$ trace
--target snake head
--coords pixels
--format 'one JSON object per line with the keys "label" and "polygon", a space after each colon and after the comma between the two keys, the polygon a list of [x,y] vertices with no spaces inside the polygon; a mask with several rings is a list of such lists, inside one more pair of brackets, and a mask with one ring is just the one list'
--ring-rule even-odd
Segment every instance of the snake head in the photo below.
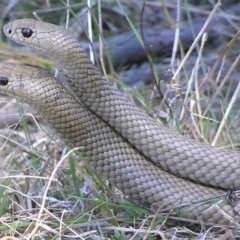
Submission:
{"label": "snake head", "polygon": [[4,26],[3,30],[4,34],[12,40],[19,43],[24,45],[29,46],[34,49],[44,51],[48,51],[53,48],[52,41],[53,40],[55,40],[54,36],[54,32],[61,27],[52,24],[41,22],[31,19],[19,19],[21,20],[16,20],[9,23]]}
{"label": "snake head", "polygon": [[0,63],[0,92],[4,94],[8,95],[21,99],[28,99],[30,95],[30,91],[33,86],[32,80],[32,71],[30,68],[23,65],[20,65],[12,63]]}
{"label": "snake head", "polygon": [[41,80],[46,78],[49,74],[49,73],[43,70],[19,64],[11,63],[0,63],[0,91],[1,93],[15,97],[27,103],[34,101],[38,101],[43,94],[46,94],[46,88],[47,84],[46,80]]}
{"label": "snake head", "polygon": [[73,37],[67,29],[65,29],[53,24],[37,21],[33,19],[21,19],[10,22],[4,26],[3,31],[6,36],[12,40],[16,42],[32,48],[39,51],[49,54],[49,52],[53,54],[58,50],[67,46],[70,43],[66,39],[66,35],[68,40],[69,36]]}

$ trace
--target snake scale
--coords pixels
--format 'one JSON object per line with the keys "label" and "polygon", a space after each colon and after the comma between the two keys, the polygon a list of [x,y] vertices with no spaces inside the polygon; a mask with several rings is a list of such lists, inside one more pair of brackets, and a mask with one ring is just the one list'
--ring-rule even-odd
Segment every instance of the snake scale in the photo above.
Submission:
{"label": "snake scale", "polygon": [[[81,147],[81,152],[89,162],[104,178],[109,180],[131,198],[143,204],[164,203],[173,206],[182,202],[187,203],[212,197],[225,193],[231,189],[240,189],[239,170],[239,153],[230,150],[217,148],[189,139],[169,130],[132,104],[122,93],[118,92],[91,62],[78,42],[72,35],[70,31],[55,25],[28,19],[22,19],[11,22],[4,27],[4,34],[14,41],[42,52],[52,59],[59,71],[74,93],[74,97],[54,78],[42,70],[6,63],[0,65],[1,72],[0,79],[0,91],[18,98],[30,104],[68,145],[72,146]],[[194,212],[188,213],[188,218],[198,218],[216,223],[234,224],[233,218],[239,223],[239,217],[237,213],[240,209],[240,205],[236,201],[233,212],[232,206],[223,201],[218,204],[197,206]]]}

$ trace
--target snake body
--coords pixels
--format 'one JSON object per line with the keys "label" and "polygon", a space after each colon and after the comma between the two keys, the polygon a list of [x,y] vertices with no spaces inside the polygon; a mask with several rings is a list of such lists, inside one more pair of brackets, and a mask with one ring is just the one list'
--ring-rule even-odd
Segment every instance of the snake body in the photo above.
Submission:
{"label": "snake body", "polygon": [[[217,195],[224,192],[207,186],[218,187],[224,189],[240,189],[239,169],[239,154],[232,151],[215,148],[181,136],[164,127],[132,104],[121,93],[117,91],[91,62],[82,48],[69,31],[58,26],[29,19],[22,19],[7,24],[4,28],[4,33],[13,40],[43,52],[54,61],[58,69],[70,86],[78,100],[74,100],[84,111],[76,114],[80,119],[73,118],[70,125],[76,125],[85,124],[81,120],[81,114],[87,112],[92,120],[98,122],[88,127],[88,133],[83,136],[87,139],[90,135],[92,146],[97,147],[96,142],[99,135],[102,142],[101,147],[102,154],[96,150],[95,156],[93,148],[85,157],[105,178],[109,179],[133,199],[148,204],[159,202],[164,200],[175,201],[179,198],[179,192],[185,202],[202,199],[204,195],[209,196]],[[66,142],[70,142],[74,146],[81,146],[84,150],[91,144],[86,140],[78,141],[83,130],[76,129],[67,134],[69,127],[68,118],[69,114],[62,116],[60,125],[51,110],[42,114],[41,109],[36,108],[39,113]],[[35,104],[33,96],[30,101],[17,92],[9,92],[0,87],[1,91],[19,97],[31,105]],[[62,111],[70,111],[77,112],[77,108],[70,105],[64,105],[67,110],[57,103],[58,117]],[[207,212],[207,216],[215,222],[224,221],[219,219],[219,212],[215,214],[212,209]],[[99,162],[98,155],[105,156],[110,148],[113,159],[103,159]],[[122,151],[118,153],[119,146],[115,149],[111,142],[116,137]],[[175,176],[173,174],[207,185],[203,186],[197,183],[193,183]],[[227,213],[231,216],[235,216],[229,205],[224,205],[221,209],[228,206]],[[116,169],[114,174],[106,173],[101,169]],[[30,77],[36,79],[36,90],[39,83],[38,74]],[[139,184],[136,188],[131,185],[132,181],[137,183],[140,178]],[[202,209],[198,209],[198,213],[202,215]],[[117,179],[121,179],[124,184],[119,183]],[[105,133],[101,133],[102,129],[107,129]],[[107,148],[103,143],[105,138]],[[45,94],[41,89],[40,94]],[[174,174],[167,173],[164,169]],[[116,165],[120,168],[118,172]],[[125,154],[131,151],[130,155]],[[70,93],[64,92],[64,95]]]}
{"label": "snake body", "polygon": [[[146,205],[150,205],[154,203],[172,207],[182,203],[190,203],[194,201],[199,201],[226,193],[222,190],[216,189],[191,182],[173,175],[162,169],[157,167],[140,154],[126,141],[106,123],[96,116],[83,105],[73,98],[71,94],[51,75],[45,71],[36,68],[10,63],[0,63],[1,74],[0,75],[0,92],[16,97],[32,106],[35,110],[61,138],[64,141],[70,146],[79,147],[82,155],[104,178],[108,180],[132,199]],[[200,219],[218,223],[230,223],[229,219],[224,218],[222,211],[226,212],[231,217],[235,217],[231,205],[221,203],[213,207],[210,205],[197,205],[195,211],[188,213],[187,217]]]}

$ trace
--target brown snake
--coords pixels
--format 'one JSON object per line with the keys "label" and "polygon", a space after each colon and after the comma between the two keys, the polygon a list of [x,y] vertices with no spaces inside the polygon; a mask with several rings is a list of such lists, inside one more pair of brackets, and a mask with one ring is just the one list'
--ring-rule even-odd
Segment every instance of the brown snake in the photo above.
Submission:
{"label": "brown snake", "polygon": [[[1,65],[1,72],[0,79],[8,81],[6,85],[2,84],[0,91],[17,97],[35,107],[36,110],[45,120],[65,141],[81,148],[81,152],[94,167],[101,174],[133,199],[145,204],[159,203],[169,201],[170,206],[173,202],[188,202],[218,195],[225,191],[207,186],[218,187],[224,189],[240,189],[240,181],[238,177],[240,172],[238,160],[239,154],[232,151],[215,148],[181,136],[169,130],[130,103],[128,99],[115,89],[91,62],[82,48],[69,31],[58,26],[29,19],[22,19],[7,24],[4,28],[4,33],[13,40],[43,52],[54,61],[60,73],[64,76],[78,100],[74,99],[59,83],[43,71],[11,65]],[[235,215],[228,204],[219,206],[202,206],[197,209],[197,214],[217,223],[225,223],[230,221],[219,213],[224,209],[231,217]],[[182,179],[167,172],[163,169],[193,181],[209,185],[205,186]],[[53,97],[55,101],[46,101],[47,97]],[[191,213],[187,216],[194,218],[195,214]],[[237,203],[235,211],[240,209]],[[28,86],[33,85],[29,90]],[[27,80],[27,84],[22,83]],[[203,213],[206,208],[210,208]]]}

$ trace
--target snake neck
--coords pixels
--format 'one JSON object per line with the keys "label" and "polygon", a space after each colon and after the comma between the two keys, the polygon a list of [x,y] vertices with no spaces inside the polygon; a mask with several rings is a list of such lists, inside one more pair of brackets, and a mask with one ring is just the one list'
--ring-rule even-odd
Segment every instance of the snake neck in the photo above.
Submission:
{"label": "snake neck", "polygon": [[[67,47],[64,45],[60,47],[57,45],[51,49],[51,51],[45,53],[54,63],[57,67],[64,80],[68,83],[79,100],[86,106],[91,108],[91,110],[95,112],[99,110],[99,105],[103,100],[106,101],[107,100],[113,108],[118,105],[117,101],[121,98],[122,103],[129,105],[129,101],[106,79],[101,72],[91,61],[85,51],[81,46],[75,38],[74,40],[70,34],[67,39],[66,34],[62,34],[63,42],[70,45],[72,47]],[[104,115],[101,110],[97,115]]]}

